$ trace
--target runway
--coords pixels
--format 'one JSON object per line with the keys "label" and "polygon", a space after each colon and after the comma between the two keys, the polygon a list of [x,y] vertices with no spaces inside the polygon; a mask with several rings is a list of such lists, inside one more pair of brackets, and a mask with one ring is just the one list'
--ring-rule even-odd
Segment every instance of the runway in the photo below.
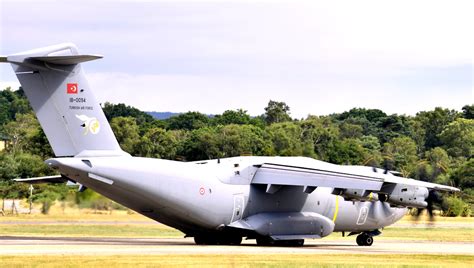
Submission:
{"label": "runway", "polygon": [[336,240],[306,240],[304,247],[264,247],[256,246],[254,240],[245,241],[239,246],[199,246],[195,245],[192,238],[172,238],[168,239],[160,238],[153,239],[135,238],[92,238],[70,237],[36,237],[0,236],[0,255],[87,255],[121,255],[125,254],[134,255],[151,254],[155,255],[176,254],[295,254],[440,254],[463,255],[474,255],[474,244],[470,242],[444,242],[400,240],[376,239],[372,247],[361,247],[356,245],[355,238],[351,238]]}

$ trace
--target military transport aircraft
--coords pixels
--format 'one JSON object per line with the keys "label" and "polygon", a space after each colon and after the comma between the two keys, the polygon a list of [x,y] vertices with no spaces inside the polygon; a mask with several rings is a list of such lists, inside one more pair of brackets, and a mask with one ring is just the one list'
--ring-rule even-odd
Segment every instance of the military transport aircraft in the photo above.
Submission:
{"label": "military transport aircraft", "polygon": [[456,188],[399,177],[383,169],[361,166],[345,166],[332,164],[305,157],[263,157],[247,156],[192,162],[185,162],[136,157],[132,157],[121,149],[86,79],[80,63],[102,58],[96,55],[81,55],[74,44],[62,44],[2,57],[0,61],[10,63],[57,157],[45,161],[61,175],[17,180],[30,183],[45,182],[73,182],[79,184],[81,189],[89,188],[143,215],[181,231],[188,237],[194,237],[195,244],[241,244],[242,238],[255,239],[258,245],[303,245],[304,239],[325,237],[334,232],[339,232],[357,235],[357,245],[370,246],[381,228],[392,224],[404,216],[409,208],[425,208],[431,206],[431,198],[436,191],[460,191]]}

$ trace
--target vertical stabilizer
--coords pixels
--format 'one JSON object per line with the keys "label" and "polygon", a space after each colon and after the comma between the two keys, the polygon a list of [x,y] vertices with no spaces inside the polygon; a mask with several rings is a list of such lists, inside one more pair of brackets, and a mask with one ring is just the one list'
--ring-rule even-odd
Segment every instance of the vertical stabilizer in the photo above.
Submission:
{"label": "vertical stabilizer", "polygon": [[102,56],[92,55],[80,55],[75,45],[71,44],[61,44],[53,46],[37,49],[16,54],[6,57],[6,61],[11,63],[22,87],[49,141],[56,156],[92,155],[96,156],[107,155],[124,155],[99,104],[96,100],[86,79],[80,63],[100,58]]}

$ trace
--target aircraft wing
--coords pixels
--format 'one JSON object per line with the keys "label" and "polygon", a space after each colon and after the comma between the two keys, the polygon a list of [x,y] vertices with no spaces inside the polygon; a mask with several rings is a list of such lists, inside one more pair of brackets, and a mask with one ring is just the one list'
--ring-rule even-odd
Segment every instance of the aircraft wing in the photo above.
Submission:
{"label": "aircraft wing", "polygon": [[391,178],[391,176],[386,177],[388,178],[384,178],[384,182],[387,184],[391,183],[393,184],[397,184],[401,183],[407,185],[422,187],[439,191],[450,192],[456,192],[460,191],[460,189],[450,186],[449,186],[421,181],[413,179],[396,177]]}
{"label": "aircraft wing", "polygon": [[453,192],[460,190],[454,187],[420,181],[412,179],[395,176],[389,173],[379,172],[375,169],[372,172],[369,167],[347,166],[324,166],[320,168],[312,167],[303,163],[303,166],[289,165],[278,163],[265,163],[260,165],[255,165],[257,170],[251,182],[254,185],[267,185],[266,192],[272,194],[278,191],[281,187],[290,186],[303,186],[303,192],[307,193],[311,193],[318,187],[325,187],[334,188],[333,194],[340,195],[349,200],[378,200],[385,201],[395,206],[406,207],[426,207],[429,194],[431,190]]}
{"label": "aircraft wing", "polygon": [[339,188],[348,188],[370,190],[376,191],[381,189],[383,182],[381,179],[374,176],[361,175],[313,168],[305,167],[301,167],[270,163],[266,163],[258,166],[259,167],[252,181],[252,184],[260,184],[286,186],[324,187]]}

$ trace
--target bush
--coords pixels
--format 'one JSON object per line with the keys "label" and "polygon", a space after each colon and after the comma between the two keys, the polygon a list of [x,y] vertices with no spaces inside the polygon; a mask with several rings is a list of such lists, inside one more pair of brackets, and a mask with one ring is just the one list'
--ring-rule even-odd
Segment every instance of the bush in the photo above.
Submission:
{"label": "bush", "polygon": [[471,209],[468,203],[465,202],[461,199],[457,197],[449,197],[445,200],[448,204],[449,208],[447,212],[446,211],[445,216],[453,217],[458,216],[464,216],[462,217],[470,216],[472,213]]}

